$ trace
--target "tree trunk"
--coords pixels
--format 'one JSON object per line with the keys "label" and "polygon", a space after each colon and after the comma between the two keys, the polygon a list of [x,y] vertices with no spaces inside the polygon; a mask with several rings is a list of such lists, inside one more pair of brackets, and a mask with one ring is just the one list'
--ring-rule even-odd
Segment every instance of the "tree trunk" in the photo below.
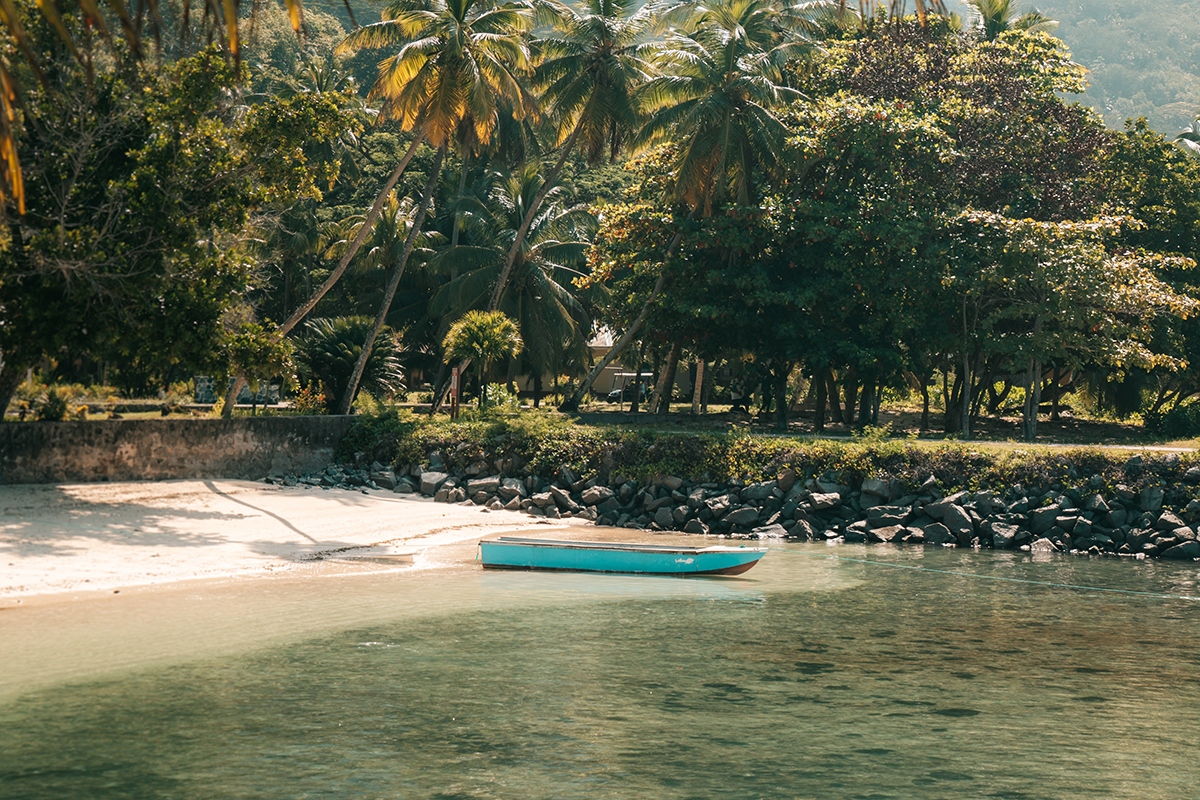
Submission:
{"label": "tree trunk", "polygon": [[929,430],[930,401],[930,394],[928,385],[926,380],[922,379],[919,387],[922,395],[923,405],[920,427],[920,432],[925,432]]}
{"label": "tree trunk", "polygon": [[532,223],[571,151],[582,128],[583,120],[587,117],[581,115],[577,124],[568,140],[563,146],[559,159],[551,170],[544,176],[543,183],[526,212],[509,251],[488,305],[488,311],[495,311],[498,307],[503,291]]}
{"label": "tree trunk", "polygon": [[844,409],[843,413],[844,423],[847,427],[854,427],[855,423],[855,413],[857,405],[858,391],[858,387],[856,371],[852,368],[843,373],[842,384],[844,396]]}
{"label": "tree trunk", "polygon": [[845,424],[845,417],[844,417],[840,400],[840,391],[833,372],[831,368],[824,369],[824,379],[827,389],[827,396],[833,424]]}
{"label": "tree trunk", "polygon": [[692,414],[698,416],[701,412],[706,367],[706,363],[704,359],[698,359],[696,369],[696,376],[693,387]]}
{"label": "tree trunk", "polygon": [[675,377],[681,349],[680,343],[676,342],[671,345],[666,364],[660,376],[651,401],[651,409],[652,413],[660,414],[669,413],[671,401],[673,397]]}
{"label": "tree trunk", "polygon": [[1035,441],[1037,433],[1037,423],[1040,401],[1040,387],[1042,378],[1039,363],[1031,355],[1028,360],[1025,381],[1025,401],[1023,405],[1022,422],[1022,430],[1023,438],[1027,441]]}
{"label": "tree trunk", "polygon": [[813,383],[815,394],[815,409],[813,422],[815,431],[820,432],[824,430],[826,419],[827,389],[827,385],[823,371],[814,371]]}
{"label": "tree trunk", "polygon": [[[277,328],[273,335],[281,340],[314,308],[317,303],[341,278],[349,264],[369,235],[382,210],[384,204],[424,138],[424,133],[418,133],[415,138],[382,190],[375,200],[355,238],[340,260],[338,265],[322,285],[282,324]],[[227,419],[231,417],[236,398],[245,382],[245,376],[238,376],[231,383],[222,412],[223,418]]]}
{"label": "tree trunk", "polygon": [[[591,371],[566,401],[560,406],[559,410],[566,413],[573,413],[577,411],[581,400],[604,369],[623,352],[634,339],[641,328],[652,305],[665,284],[666,274],[664,265],[664,271],[659,277],[650,295],[643,306],[638,316],[618,341]],[[678,233],[675,238],[682,239]]]}
{"label": "tree trunk", "polygon": [[633,389],[633,395],[630,408],[630,413],[634,414],[639,413],[642,389],[642,365],[644,361],[645,353],[645,339],[643,339],[639,347]]}
{"label": "tree trunk", "polygon": [[[618,357],[633,340],[644,322],[653,303],[665,285],[668,264],[682,243],[682,232],[677,232],[669,244],[661,273],[650,294],[632,325],[589,374],[568,400],[561,405],[559,411],[572,414],[577,411],[581,400],[602,371],[613,360]],[[688,216],[689,220],[695,217],[694,209]]]}
{"label": "tree trunk", "polygon": [[543,389],[543,379],[539,371],[533,376],[533,408],[540,408],[540,401]]}
{"label": "tree trunk", "polygon": [[[951,433],[961,429],[962,421],[961,409],[962,391],[963,384],[961,370],[954,370],[954,380],[947,393],[945,385],[944,385],[944,393],[946,399],[944,405],[944,429],[946,433]],[[943,372],[945,384],[948,379],[948,372]]]}
{"label": "tree trunk", "polygon": [[1001,409],[1001,407],[1010,395],[1013,388],[1013,384],[1010,378],[1005,378],[1003,388],[998,394],[995,390],[994,383],[988,383],[988,390],[989,398],[987,406],[987,412],[989,416],[997,414]]}
{"label": "tree trunk", "polygon": [[1060,399],[1061,393],[1060,382],[1061,380],[1058,367],[1056,366],[1051,370],[1052,392],[1052,398],[1051,421],[1056,422],[1060,421]]}
{"label": "tree trunk", "polygon": [[788,425],[787,383],[792,367],[791,363],[784,363],[780,367],[778,372],[775,376],[774,386],[776,398],[776,429],[780,432],[786,432]]}
{"label": "tree trunk", "polygon": [[860,398],[860,405],[858,417],[858,426],[863,429],[872,423],[872,415],[874,404],[874,396],[875,376],[869,376],[864,379],[861,389]]}
{"label": "tree trunk", "polygon": [[447,148],[444,144],[439,149],[421,198],[417,213],[405,242],[402,252],[389,280],[385,294],[371,332],[364,343],[344,395],[341,400],[338,413],[344,415],[350,413],[350,408],[357,391],[374,343],[384,325],[397,289],[415,244],[415,240],[420,233],[434,191],[436,187]]}

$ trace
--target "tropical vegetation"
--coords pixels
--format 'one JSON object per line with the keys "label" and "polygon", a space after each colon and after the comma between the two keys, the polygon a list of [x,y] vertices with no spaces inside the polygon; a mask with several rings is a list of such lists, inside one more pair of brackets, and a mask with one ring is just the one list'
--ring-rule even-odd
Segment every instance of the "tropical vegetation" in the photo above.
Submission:
{"label": "tropical vegetation", "polygon": [[[329,412],[349,413],[362,390],[381,398],[421,389],[437,410],[453,367],[474,372],[481,405],[494,378],[538,403],[548,384],[566,386],[564,411],[588,403],[606,367],[652,373],[649,410],[668,411],[682,382],[697,412],[746,385],[782,430],[801,408],[814,427],[877,425],[884,398],[908,390],[922,398],[922,426],[971,435],[980,416],[1014,413],[1025,438],[1036,439],[1043,403],[1084,391],[1097,411],[1157,419],[1200,394],[1196,225],[1200,212],[1196,122],[1174,143],[1138,121],[1117,132],[1072,98],[1085,90],[1088,73],[1054,35],[1058,12],[996,0],[966,3],[725,0],[712,4],[618,0],[390,0],[373,21],[354,3],[343,20],[308,9],[299,38],[294,4],[241,19],[226,9],[218,40],[184,13],[152,26],[141,10],[68,10],[53,2],[4,4],[5,127],[0,279],[0,408],[32,374],[87,384],[101,377],[128,393],[149,393],[201,373],[217,378],[230,414],[242,382],[318,389]],[[602,333],[613,345],[596,354],[587,345]],[[125,38],[88,34],[100,23]]]}

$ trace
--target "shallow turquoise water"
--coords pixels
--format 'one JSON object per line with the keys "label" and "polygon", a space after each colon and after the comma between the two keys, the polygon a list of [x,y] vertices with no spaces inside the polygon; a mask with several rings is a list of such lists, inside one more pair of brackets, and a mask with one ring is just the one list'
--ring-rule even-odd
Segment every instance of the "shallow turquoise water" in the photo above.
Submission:
{"label": "shallow turquoise water", "polygon": [[[151,668],[81,669],[56,682],[32,682],[0,706],[0,798],[527,798],[1127,798],[1176,800],[1200,794],[1200,764],[1193,741],[1200,709],[1200,602],[987,580],[991,577],[1197,596],[1198,566],[1049,557],[1038,563],[1010,554],[791,545],[779,547],[743,579],[674,579],[446,570],[436,573],[349,577],[252,589],[240,583],[224,589],[251,607],[238,625],[288,629],[213,657],[165,657]],[[207,594],[179,625],[220,639],[224,605]]]}

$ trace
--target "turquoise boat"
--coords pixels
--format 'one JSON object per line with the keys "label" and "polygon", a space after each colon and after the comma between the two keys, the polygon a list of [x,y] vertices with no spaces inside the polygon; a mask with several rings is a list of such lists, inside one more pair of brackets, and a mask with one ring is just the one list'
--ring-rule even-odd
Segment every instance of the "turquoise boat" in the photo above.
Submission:
{"label": "turquoise boat", "polygon": [[747,571],[765,555],[767,548],[722,546],[696,547],[502,537],[480,541],[480,561],[485,569],[503,569],[601,572],[685,576],[718,575],[735,575]]}

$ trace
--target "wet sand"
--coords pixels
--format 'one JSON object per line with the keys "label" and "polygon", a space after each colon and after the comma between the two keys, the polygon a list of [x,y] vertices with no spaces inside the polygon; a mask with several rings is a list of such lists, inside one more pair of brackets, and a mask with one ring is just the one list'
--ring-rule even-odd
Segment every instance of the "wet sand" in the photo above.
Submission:
{"label": "wet sand", "polygon": [[[382,568],[435,546],[474,540],[503,531],[527,529],[540,522],[521,512],[486,511],[482,507],[435,503],[430,499],[386,492],[284,487],[234,480],[185,480],[129,483],[0,486],[0,608],[48,600],[55,601],[121,592],[132,588],[243,576],[302,575],[317,563],[344,562],[346,569]],[[557,528],[567,523],[542,520],[538,527]]]}

